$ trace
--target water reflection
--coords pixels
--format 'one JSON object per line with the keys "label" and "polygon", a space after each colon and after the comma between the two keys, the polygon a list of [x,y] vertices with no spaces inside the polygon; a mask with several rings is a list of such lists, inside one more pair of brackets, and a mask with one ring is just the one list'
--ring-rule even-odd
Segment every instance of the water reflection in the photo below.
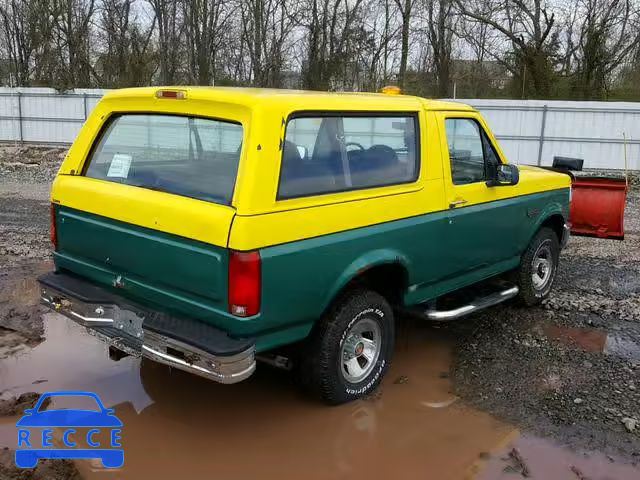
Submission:
{"label": "water reflection", "polygon": [[549,324],[543,327],[545,334],[552,340],[577,347],[587,352],[596,353],[603,353],[620,357],[634,361],[640,361],[640,344],[628,338],[614,334],[605,330],[592,328],[570,327]]}
{"label": "water reflection", "polygon": [[[376,478],[388,478],[402,470],[404,478],[423,478],[427,471],[435,478],[461,478],[475,461],[480,451],[499,443],[514,430],[483,413],[466,408],[457,402],[447,377],[452,351],[451,339],[417,322],[408,321],[403,327],[394,362],[379,394],[370,399],[330,409],[301,395],[288,374],[262,365],[250,380],[236,385],[221,385],[149,362],[128,358],[115,362],[108,359],[106,348],[78,327],[56,314],[47,314],[45,318],[45,341],[28,353],[2,361],[0,367],[3,395],[14,395],[22,392],[73,389],[97,392],[106,407],[115,408],[116,414],[123,422],[123,447],[125,451],[125,465],[117,474],[118,478],[173,478],[186,473],[193,476],[215,473],[218,478],[288,478],[304,474],[306,478],[345,478],[363,474]],[[77,466],[87,478],[112,474],[91,461],[80,461]],[[12,427],[0,427],[0,438],[13,445]]]}

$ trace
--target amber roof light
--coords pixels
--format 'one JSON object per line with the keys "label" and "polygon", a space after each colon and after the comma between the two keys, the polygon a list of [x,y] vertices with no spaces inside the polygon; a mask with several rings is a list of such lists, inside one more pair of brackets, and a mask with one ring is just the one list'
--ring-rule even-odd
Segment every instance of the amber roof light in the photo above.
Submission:
{"label": "amber roof light", "polygon": [[380,91],[382,93],[388,95],[401,95],[402,93],[400,87],[393,85],[383,87]]}

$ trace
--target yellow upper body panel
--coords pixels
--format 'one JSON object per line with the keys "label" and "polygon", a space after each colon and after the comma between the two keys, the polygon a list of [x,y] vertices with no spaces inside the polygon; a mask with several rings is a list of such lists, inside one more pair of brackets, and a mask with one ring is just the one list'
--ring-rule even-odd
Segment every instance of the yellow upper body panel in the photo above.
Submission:
{"label": "yellow upper body panel", "polygon": [[[442,123],[447,114],[472,117],[482,124],[504,163],[504,155],[480,115],[470,107],[459,103],[434,101],[412,96],[357,93],[328,93],[270,89],[190,87],[150,87],[111,91],[100,101],[80,132],[61,167],[60,176],[52,188],[52,201],[73,208],[173,234],[239,250],[249,250],[447,209],[451,194],[448,151]],[[94,179],[68,178],[81,176],[92,148],[111,115],[140,112],[172,114],[228,120],[241,124],[243,128],[242,148],[235,187],[230,205],[221,205],[161,192]],[[287,120],[294,112],[401,112],[415,115],[419,125],[419,176],[411,183],[370,188],[281,200],[277,199],[282,144]],[[521,184],[507,188],[478,187],[469,192],[470,204],[561,188],[569,188],[569,177],[544,170],[521,167]],[[183,91],[184,99],[158,98],[156,94],[160,91]]]}
{"label": "yellow upper body panel", "polygon": [[[430,110],[474,110],[470,106],[456,102],[426,99],[421,97],[405,95],[391,95],[380,93],[356,92],[327,92],[281,89],[228,87],[171,86],[173,87],[154,87],[128,88],[110,91],[103,97],[102,101],[108,101],[116,98],[131,101],[154,98],[158,91],[180,91],[185,93],[185,100],[209,101],[219,103],[227,103],[252,108],[270,102],[275,102],[285,110],[343,110],[347,111],[352,110],[374,111],[415,110],[419,108]],[[159,99],[164,103],[168,99]]]}

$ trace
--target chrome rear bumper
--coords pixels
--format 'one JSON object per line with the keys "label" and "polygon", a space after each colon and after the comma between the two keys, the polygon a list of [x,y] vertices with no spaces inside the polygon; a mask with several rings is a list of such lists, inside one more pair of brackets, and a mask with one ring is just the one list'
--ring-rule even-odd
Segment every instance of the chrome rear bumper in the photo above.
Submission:
{"label": "chrome rear bumper", "polygon": [[[194,320],[180,319],[125,303],[116,302],[118,298],[108,293],[90,299],[85,292],[74,293],[70,288],[58,286],[60,275],[48,274],[40,278],[42,303],[86,328],[88,332],[108,344],[132,356],[144,357],[225,384],[237,383],[249,377],[256,369],[254,344],[246,339],[240,340],[230,339],[224,332]],[[71,276],[70,286],[78,285],[79,279]],[[91,285],[91,292],[100,291],[97,287]]]}

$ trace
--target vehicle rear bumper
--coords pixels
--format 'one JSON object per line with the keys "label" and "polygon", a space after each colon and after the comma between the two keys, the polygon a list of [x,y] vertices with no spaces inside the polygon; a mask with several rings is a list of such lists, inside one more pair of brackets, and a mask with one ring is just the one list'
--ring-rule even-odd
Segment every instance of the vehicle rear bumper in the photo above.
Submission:
{"label": "vehicle rear bumper", "polygon": [[51,272],[39,277],[42,302],[53,310],[64,315],[78,324],[86,327],[88,332],[110,345],[130,355],[146,357],[158,362],[222,383],[237,383],[249,377],[255,370],[255,341],[245,338],[232,338],[217,328],[195,320],[177,317],[134,304],[77,276],[65,273]]}

